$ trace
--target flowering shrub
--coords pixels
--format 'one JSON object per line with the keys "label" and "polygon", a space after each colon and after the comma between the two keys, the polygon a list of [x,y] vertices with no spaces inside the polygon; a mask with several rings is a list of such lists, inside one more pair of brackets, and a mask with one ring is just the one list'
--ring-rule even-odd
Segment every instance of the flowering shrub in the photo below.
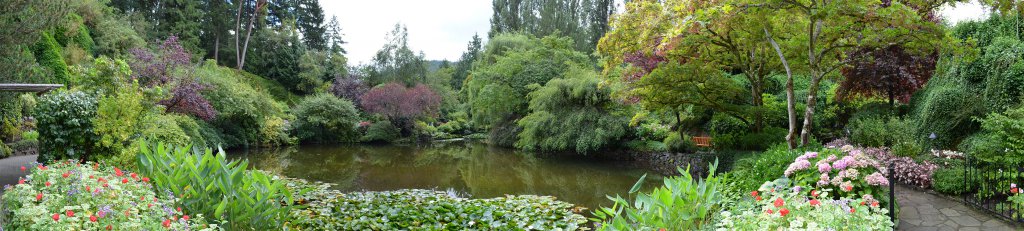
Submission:
{"label": "flowering shrub", "polygon": [[924,188],[931,187],[933,179],[932,179],[934,171],[938,169],[937,165],[929,161],[918,162],[909,157],[897,157],[891,154],[888,149],[882,148],[863,148],[861,152],[877,160],[884,167],[892,165],[895,180],[904,183]]}
{"label": "flowering shrub", "polygon": [[847,152],[834,149],[826,149],[821,152],[809,152],[797,157],[784,173],[785,176],[792,180],[795,185],[802,187],[812,187],[829,190],[835,192],[836,196],[849,197],[859,197],[863,195],[882,196],[882,189],[889,185],[889,180],[881,173],[879,163],[859,150],[851,148],[844,148]]}
{"label": "flowering shrub", "polygon": [[12,186],[6,186],[2,198],[8,220],[3,225],[3,230],[163,230],[167,229],[180,230],[216,230],[218,226],[206,224],[202,215],[188,214],[181,210],[180,201],[169,194],[156,193],[148,178],[140,175],[93,163],[78,164],[67,160],[50,166],[38,165],[21,167],[22,171],[32,171],[26,178],[19,179],[19,184]]}
{"label": "flowering shrub", "polygon": [[744,202],[734,210],[721,212],[722,219],[717,225],[718,230],[873,230],[891,230],[893,225],[888,215],[888,210],[881,206],[878,201],[868,194],[858,198],[850,198],[830,199],[831,189],[823,189],[807,188],[800,186],[791,186],[785,179],[772,182],[766,182],[759,190],[751,192]]}
{"label": "flowering shrub", "polygon": [[1012,211],[1011,217],[1019,218],[1023,216],[1021,209],[1024,209],[1024,189],[1018,188],[1017,184],[1014,183],[1010,185],[1009,196],[1007,200],[1008,204],[998,207],[1004,207],[1000,209],[1003,209]]}

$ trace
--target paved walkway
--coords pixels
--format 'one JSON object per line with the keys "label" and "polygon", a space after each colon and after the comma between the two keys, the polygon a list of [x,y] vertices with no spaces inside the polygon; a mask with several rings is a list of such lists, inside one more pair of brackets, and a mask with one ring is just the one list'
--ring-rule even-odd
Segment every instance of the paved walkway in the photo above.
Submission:
{"label": "paved walkway", "polygon": [[15,156],[3,159],[0,159],[0,188],[4,185],[13,185],[17,183],[19,177],[25,176],[27,174],[20,171],[20,166],[28,166],[33,162],[37,160],[37,155],[28,155],[26,156]]}
{"label": "paved walkway", "polygon": [[897,230],[919,231],[946,230],[957,230],[970,231],[974,230],[1001,231],[1024,230],[1024,227],[1015,227],[1004,221],[962,203],[914,189],[901,185],[896,186],[896,195],[900,208],[900,223]]}

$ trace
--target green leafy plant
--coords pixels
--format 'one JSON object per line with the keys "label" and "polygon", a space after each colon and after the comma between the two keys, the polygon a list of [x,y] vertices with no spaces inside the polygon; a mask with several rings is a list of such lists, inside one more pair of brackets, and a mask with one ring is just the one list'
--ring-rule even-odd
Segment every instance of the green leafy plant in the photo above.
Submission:
{"label": "green leafy plant", "polygon": [[358,112],[353,104],[347,100],[341,99],[329,94],[317,94],[303,99],[292,111],[296,118],[293,124],[294,128],[293,131],[300,140],[320,143],[355,142],[359,136],[356,126],[360,120]]}
{"label": "green leafy plant", "polygon": [[37,141],[38,141],[39,135],[38,131],[32,130],[30,131],[26,131],[21,134],[21,136],[22,140]]}
{"label": "green leafy plant", "polygon": [[391,142],[397,140],[401,135],[399,129],[390,123],[386,121],[382,121],[371,124],[367,129],[366,133],[360,140],[363,142]]}
{"label": "green leafy plant", "polygon": [[72,91],[60,90],[43,96],[39,100],[34,116],[38,122],[38,130],[40,137],[40,154],[37,160],[44,163],[56,160],[73,158],[78,159],[89,160],[91,153],[95,148],[97,138],[94,134],[93,120],[96,115],[97,99],[80,91]]}
{"label": "green leafy plant", "polygon": [[631,189],[630,193],[637,193],[635,199],[631,202],[619,196],[609,198],[615,203],[611,208],[603,207],[595,211],[593,221],[600,222],[598,230],[655,230],[660,228],[672,230],[695,230],[710,225],[711,218],[722,209],[723,197],[720,193],[719,187],[723,187],[724,182],[714,174],[718,163],[711,164],[708,176],[702,179],[696,179],[690,175],[689,170],[677,169],[681,175],[664,179],[664,184],[647,193],[642,192],[638,193],[646,175]]}
{"label": "green leafy plant", "polygon": [[972,179],[965,178],[965,171],[964,167],[956,167],[954,168],[942,168],[935,171],[933,175],[933,182],[932,186],[935,191],[946,194],[955,195],[960,195],[964,193],[972,192],[976,187],[976,182]]}
{"label": "green leafy plant", "polygon": [[15,185],[5,188],[2,198],[5,207],[3,229],[8,230],[163,230],[167,229],[184,230],[218,230],[217,225],[208,225],[202,215],[179,209],[182,201],[172,195],[157,192],[149,182],[149,177],[121,170],[115,167],[90,162],[84,163],[69,160],[57,162],[48,166],[35,164],[21,167],[31,169],[29,175],[22,179]]}
{"label": "green leafy plant", "polygon": [[199,150],[192,150],[191,146],[176,147],[160,143],[150,144],[142,142],[137,164],[143,174],[151,176],[157,190],[167,192],[173,195],[181,195],[181,205],[189,211],[207,214],[211,218],[221,221],[228,229],[237,230],[247,229],[264,230],[275,230],[284,227],[292,202],[292,193],[282,182],[273,180],[272,176],[258,171],[247,171],[248,161],[228,161],[223,151],[214,154],[211,149]]}

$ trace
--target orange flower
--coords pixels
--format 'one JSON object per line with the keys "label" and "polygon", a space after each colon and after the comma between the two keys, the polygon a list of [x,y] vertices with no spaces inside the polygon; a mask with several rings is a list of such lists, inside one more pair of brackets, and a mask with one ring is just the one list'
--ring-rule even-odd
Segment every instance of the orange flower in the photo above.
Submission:
{"label": "orange flower", "polygon": [[789,210],[784,208],[779,211],[779,212],[781,216],[786,216],[789,212]]}

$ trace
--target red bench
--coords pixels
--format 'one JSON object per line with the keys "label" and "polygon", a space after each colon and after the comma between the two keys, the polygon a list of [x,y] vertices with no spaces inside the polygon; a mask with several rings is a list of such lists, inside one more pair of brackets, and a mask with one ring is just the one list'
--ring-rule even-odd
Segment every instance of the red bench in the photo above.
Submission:
{"label": "red bench", "polygon": [[711,137],[692,137],[692,141],[698,146],[696,147],[711,147],[712,145],[712,141]]}

